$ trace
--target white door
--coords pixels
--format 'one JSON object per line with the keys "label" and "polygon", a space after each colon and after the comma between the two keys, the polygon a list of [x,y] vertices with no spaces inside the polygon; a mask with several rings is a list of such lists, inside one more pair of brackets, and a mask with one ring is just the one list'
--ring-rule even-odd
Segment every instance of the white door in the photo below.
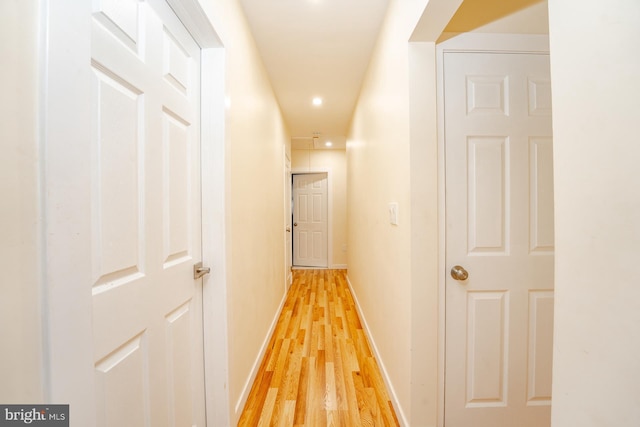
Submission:
{"label": "white door", "polygon": [[145,2],[113,0],[96,1],[92,22],[92,148],[92,262],[93,327],[97,426],[204,426],[204,387],[202,301],[202,279],[194,280],[193,265],[201,259],[200,132],[200,49],[164,2],[154,2],[155,9]]}
{"label": "white door", "polygon": [[294,207],[293,217],[294,221],[293,252],[293,265],[309,267],[328,267],[328,216],[327,173],[311,173],[309,174],[293,174],[293,191]]}
{"label": "white door", "polygon": [[[551,101],[548,55],[533,54],[449,53],[444,54],[445,150],[446,162],[446,300],[445,425],[449,427],[544,427],[550,424],[553,312],[553,269],[554,257]],[[468,271],[468,278],[463,281],[463,271],[449,273],[457,265]]]}

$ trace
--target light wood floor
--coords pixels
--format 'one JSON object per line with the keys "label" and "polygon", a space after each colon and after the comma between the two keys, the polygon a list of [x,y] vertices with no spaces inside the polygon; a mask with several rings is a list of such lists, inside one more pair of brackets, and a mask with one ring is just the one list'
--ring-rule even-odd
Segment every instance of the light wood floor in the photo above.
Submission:
{"label": "light wood floor", "polygon": [[240,419],[238,426],[343,426],[347,427],[368,426],[399,426],[379,369],[370,349],[358,316],[352,296],[346,284],[346,270],[295,270],[291,287],[277,325]]}

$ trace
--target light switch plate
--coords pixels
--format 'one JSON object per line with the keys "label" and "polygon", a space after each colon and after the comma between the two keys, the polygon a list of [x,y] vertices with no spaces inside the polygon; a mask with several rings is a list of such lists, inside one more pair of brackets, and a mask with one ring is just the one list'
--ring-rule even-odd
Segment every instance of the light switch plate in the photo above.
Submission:
{"label": "light switch plate", "polygon": [[389,203],[388,207],[389,211],[389,219],[391,224],[394,225],[398,225],[398,203],[396,202],[391,202],[393,203]]}

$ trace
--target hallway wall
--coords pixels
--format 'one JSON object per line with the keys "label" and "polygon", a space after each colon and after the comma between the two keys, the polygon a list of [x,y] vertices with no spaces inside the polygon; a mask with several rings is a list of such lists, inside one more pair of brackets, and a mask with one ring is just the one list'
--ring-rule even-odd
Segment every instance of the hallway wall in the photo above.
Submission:
{"label": "hallway wall", "polygon": [[329,259],[330,268],[347,268],[347,218],[346,199],[347,195],[346,172],[346,151],[342,150],[291,150],[291,166],[293,172],[314,171],[330,171],[332,186],[329,190],[329,196],[332,207],[332,215],[329,219],[333,231],[332,238],[332,259]]}
{"label": "hallway wall", "polygon": [[640,273],[637,266],[640,255],[640,145],[638,139],[640,108],[640,56],[640,3],[635,0],[581,0],[577,14],[574,2],[549,0],[549,17],[553,104],[554,161],[556,224],[556,279],[552,427],[598,427],[603,426],[636,427],[640,419],[640,365],[637,360],[640,347]]}
{"label": "hallway wall", "polygon": [[38,23],[39,18],[37,1],[0,1],[0,54],[3,64],[0,68],[0,80],[2,84],[2,95],[0,99],[0,193],[1,201],[0,214],[0,326],[0,401],[4,404],[33,403],[42,402],[44,398],[44,379],[42,375],[42,340],[40,279],[42,258],[38,249],[40,218],[38,213],[39,203],[38,181],[39,177],[38,164],[39,155],[37,122],[38,106]]}
{"label": "hallway wall", "polygon": [[284,153],[290,151],[290,138],[264,67],[239,2],[234,0],[199,0],[225,47],[225,91],[227,108],[225,125],[226,173],[226,244],[229,384],[229,402],[232,426],[236,424],[251,384],[251,376],[260,360],[263,343],[267,340],[270,326],[277,316],[279,307],[285,296],[284,247]]}
{"label": "hallway wall", "polygon": [[[408,40],[427,2],[422,0],[409,2],[397,0],[391,2],[377,42],[354,114],[347,142],[348,219],[349,277],[380,358],[379,362],[388,375],[393,393],[399,403],[398,416],[408,422],[411,412],[412,352],[412,309],[411,241],[412,237],[411,213],[411,196],[410,99]],[[398,202],[398,225],[390,225],[388,206],[390,202]]]}

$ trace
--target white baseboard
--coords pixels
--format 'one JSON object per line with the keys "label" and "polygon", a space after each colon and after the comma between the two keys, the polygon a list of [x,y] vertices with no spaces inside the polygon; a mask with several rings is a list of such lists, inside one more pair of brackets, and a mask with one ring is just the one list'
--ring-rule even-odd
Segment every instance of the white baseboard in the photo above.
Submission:
{"label": "white baseboard", "polygon": [[372,336],[366,319],[362,310],[355,292],[347,274],[347,282],[357,308],[359,317],[364,328],[365,334],[379,366],[386,386],[389,392],[391,401],[402,427],[409,427],[410,425],[403,410],[398,400],[397,395],[389,377],[383,361],[379,353],[378,349]]}
{"label": "white baseboard", "polygon": [[332,264],[331,266],[327,267],[318,267],[298,266],[292,266],[292,270],[317,270],[336,269],[340,269],[342,270],[347,269],[347,264]]}
{"label": "white baseboard", "polygon": [[287,293],[285,293],[281,301],[278,309],[272,321],[267,334],[254,363],[249,376],[246,381],[239,399],[235,407],[235,411],[236,419],[238,419],[240,415],[239,411],[242,411],[245,405],[252,386],[256,378],[262,361],[264,357],[271,338],[273,334],[287,297]]}

